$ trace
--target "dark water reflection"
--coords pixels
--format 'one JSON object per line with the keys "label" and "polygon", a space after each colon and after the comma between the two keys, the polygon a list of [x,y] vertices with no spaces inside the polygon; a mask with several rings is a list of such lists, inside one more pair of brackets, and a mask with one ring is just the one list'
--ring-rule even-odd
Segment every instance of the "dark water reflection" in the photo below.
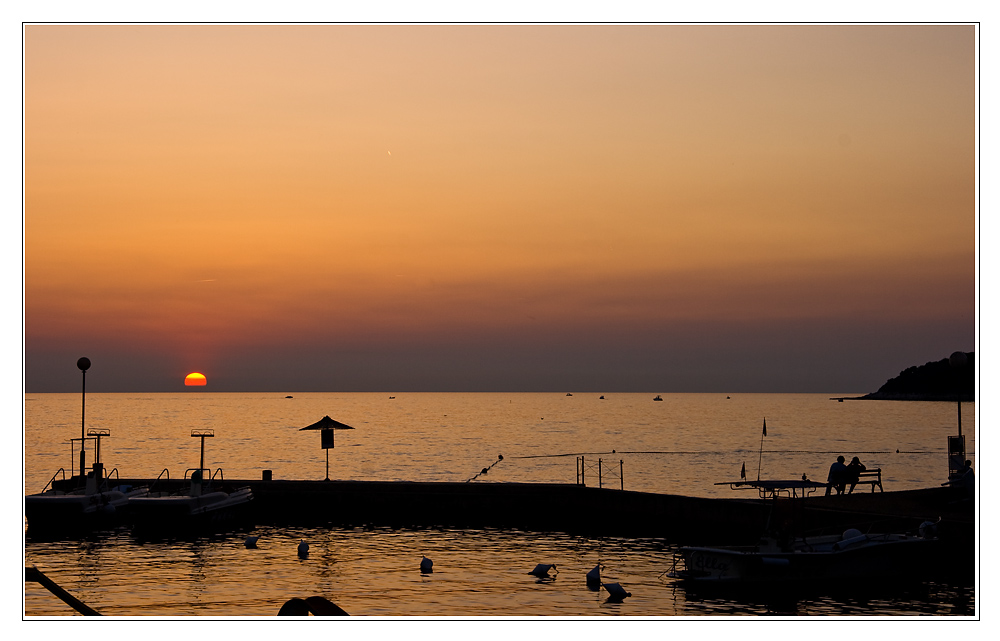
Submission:
{"label": "dark water reflection", "polygon": [[[656,539],[589,538],[557,533],[534,533],[511,530],[482,530],[359,528],[265,528],[253,530],[260,537],[257,550],[244,548],[244,534],[192,540],[138,541],[125,531],[68,541],[26,541],[26,565],[32,564],[73,594],[105,615],[169,617],[206,616],[273,617],[286,599],[322,595],[354,616],[464,617],[757,616],[847,615],[851,616],[906,615],[973,616],[975,607],[973,586],[960,581],[873,585],[847,590],[839,589],[723,591],[693,590],[666,576],[675,548]],[[62,616],[76,613],[37,584],[25,584],[26,616]],[[610,601],[606,590],[587,587],[585,575],[600,562],[603,582],[619,582],[633,595],[620,602]],[[538,563],[555,563],[551,578],[543,580],[528,573]],[[419,564],[423,555],[434,560],[434,572],[420,572]],[[300,559],[295,550],[301,539],[310,543],[309,556]]]}
{"label": "dark water reflection", "polygon": [[974,616],[974,588],[972,583],[960,580],[956,577],[954,582],[943,582],[934,580],[901,582],[887,581],[875,585],[837,586],[832,588],[820,586],[774,587],[746,589],[715,589],[680,587],[685,593],[685,615],[728,615],[740,614],[782,616],[832,615],[857,617],[915,615],[956,616]]}

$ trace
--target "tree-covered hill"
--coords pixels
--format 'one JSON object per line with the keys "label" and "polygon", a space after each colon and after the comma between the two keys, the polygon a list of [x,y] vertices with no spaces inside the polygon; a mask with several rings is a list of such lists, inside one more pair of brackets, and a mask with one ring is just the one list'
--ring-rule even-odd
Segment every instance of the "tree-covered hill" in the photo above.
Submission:
{"label": "tree-covered hill", "polygon": [[876,392],[866,395],[861,398],[877,400],[906,400],[957,401],[970,402],[975,400],[975,352],[955,352],[948,358],[905,369],[897,376],[890,379]]}

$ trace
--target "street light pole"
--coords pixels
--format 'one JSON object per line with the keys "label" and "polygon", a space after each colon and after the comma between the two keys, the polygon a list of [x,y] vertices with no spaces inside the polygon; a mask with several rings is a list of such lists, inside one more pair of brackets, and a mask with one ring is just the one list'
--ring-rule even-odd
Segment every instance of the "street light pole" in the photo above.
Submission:
{"label": "street light pole", "polygon": [[86,372],[92,364],[87,357],[81,357],[76,364],[82,373],[82,399],[81,422],[81,440],[80,463],[80,472],[81,478],[86,476],[85,465],[85,444],[86,440],[85,427],[85,388]]}
{"label": "street light pole", "polygon": [[962,402],[962,370],[968,365],[968,356],[963,352],[954,352],[949,358],[953,380],[958,379],[953,385],[957,404],[958,432],[956,437],[949,437],[949,481],[957,478],[964,468],[964,462],[966,458],[965,440],[962,434],[961,408]]}

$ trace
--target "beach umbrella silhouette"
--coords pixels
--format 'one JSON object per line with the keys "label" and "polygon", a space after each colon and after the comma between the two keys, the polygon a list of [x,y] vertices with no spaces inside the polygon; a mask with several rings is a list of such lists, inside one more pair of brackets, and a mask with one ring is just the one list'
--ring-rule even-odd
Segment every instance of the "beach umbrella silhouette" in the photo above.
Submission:
{"label": "beach umbrella silhouette", "polygon": [[354,429],[354,428],[331,418],[331,417],[327,415],[318,421],[312,424],[302,428],[298,431],[312,430],[335,429],[335,430]]}
{"label": "beach umbrella silhouette", "polygon": [[335,420],[327,415],[318,421],[305,427],[299,429],[299,431],[314,430],[321,431],[321,444],[323,449],[326,450],[326,476],[325,480],[329,481],[329,449],[334,448],[334,434],[335,430],[340,430],[355,429],[355,428]]}

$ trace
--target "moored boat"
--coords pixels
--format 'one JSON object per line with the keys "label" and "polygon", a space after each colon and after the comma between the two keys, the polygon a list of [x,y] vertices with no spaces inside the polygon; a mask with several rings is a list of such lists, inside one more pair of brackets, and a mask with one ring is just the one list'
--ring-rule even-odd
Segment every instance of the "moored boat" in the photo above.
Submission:
{"label": "moored boat", "polygon": [[698,583],[731,584],[862,581],[869,579],[896,578],[918,574],[937,553],[940,545],[933,523],[925,522],[917,534],[879,533],[863,533],[856,529],[848,529],[841,534],[797,538],[787,542],[771,536],[764,537],[756,547],[725,546],[703,547],[680,547],[668,576]]}
{"label": "moored boat", "polygon": [[[83,486],[70,489],[58,489],[47,485],[42,492],[25,496],[24,508],[29,534],[71,534],[88,531],[113,528],[123,523],[127,513],[130,499],[145,496],[147,488],[134,488],[130,485],[120,484],[111,485],[109,478],[103,478],[103,468],[100,463],[95,463],[83,482]],[[64,488],[69,481],[59,484]]]}
{"label": "moored boat", "polygon": [[[71,438],[70,474],[67,480],[65,468],[60,468],[39,493],[24,496],[24,511],[28,534],[50,536],[72,535],[97,529],[108,529],[120,525],[130,499],[146,494],[146,489],[116,482],[112,485],[112,478],[119,480],[117,467],[106,473],[101,460],[101,439],[110,436],[109,429],[86,429],[85,414],[81,412],[81,435],[79,439]],[[84,356],[76,362],[83,375],[83,408],[85,409],[85,388],[86,372],[91,366],[90,360]],[[88,473],[86,465],[86,447],[88,442],[94,444],[94,461]],[[79,468],[75,469],[75,446],[79,443]]]}
{"label": "moored boat", "polygon": [[248,524],[250,502],[253,498],[251,489],[246,487],[231,491],[205,491],[200,480],[193,480],[190,488],[183,492],[171,494],[164,493],[160,494],[154,493],[129,500],[130,516],[135,532],[140,535],[151,536],[221,532]]}
{"label": "moored boat", "polygon": [[[71,451],[78,440],[81,444],[79,475],[73,467],[73,456],[71,452],[70,477],[66,478],[65,468],[60,468],[41,491],[24,497],[24,514],[27,521],[27,532],[33,535],[53,536],[72,535],[97,530],[112,529],[124,523],[130,499],[145,495],[148,489],[120,483],[117,467],[106,473],[100,459],[101,439],[111,435],[108,429],[92,429],[79,439],[70,439]],[[90,471],[85,473],[83,465],[86,454],[82,451],[87,441],[95,442],[95,459]]]}
{"label": "moored boat", "polygon": [[145,537],[171,536],[181,534],[200,534],[217,533],[250,525],[250,506],[253,496],[251,489],[247,487],[232,489],[225,486],[221,467],[214,474],[204,466],[204,439],[215,435],[212,431],[196,430],[190,436],[202,438],[200,468],[186,470],[185,477],[190,479],[189,485],[180,491],[171,493],[151,491],[144,496],[132,498],[129,502],[130,515],[135,533]]}

